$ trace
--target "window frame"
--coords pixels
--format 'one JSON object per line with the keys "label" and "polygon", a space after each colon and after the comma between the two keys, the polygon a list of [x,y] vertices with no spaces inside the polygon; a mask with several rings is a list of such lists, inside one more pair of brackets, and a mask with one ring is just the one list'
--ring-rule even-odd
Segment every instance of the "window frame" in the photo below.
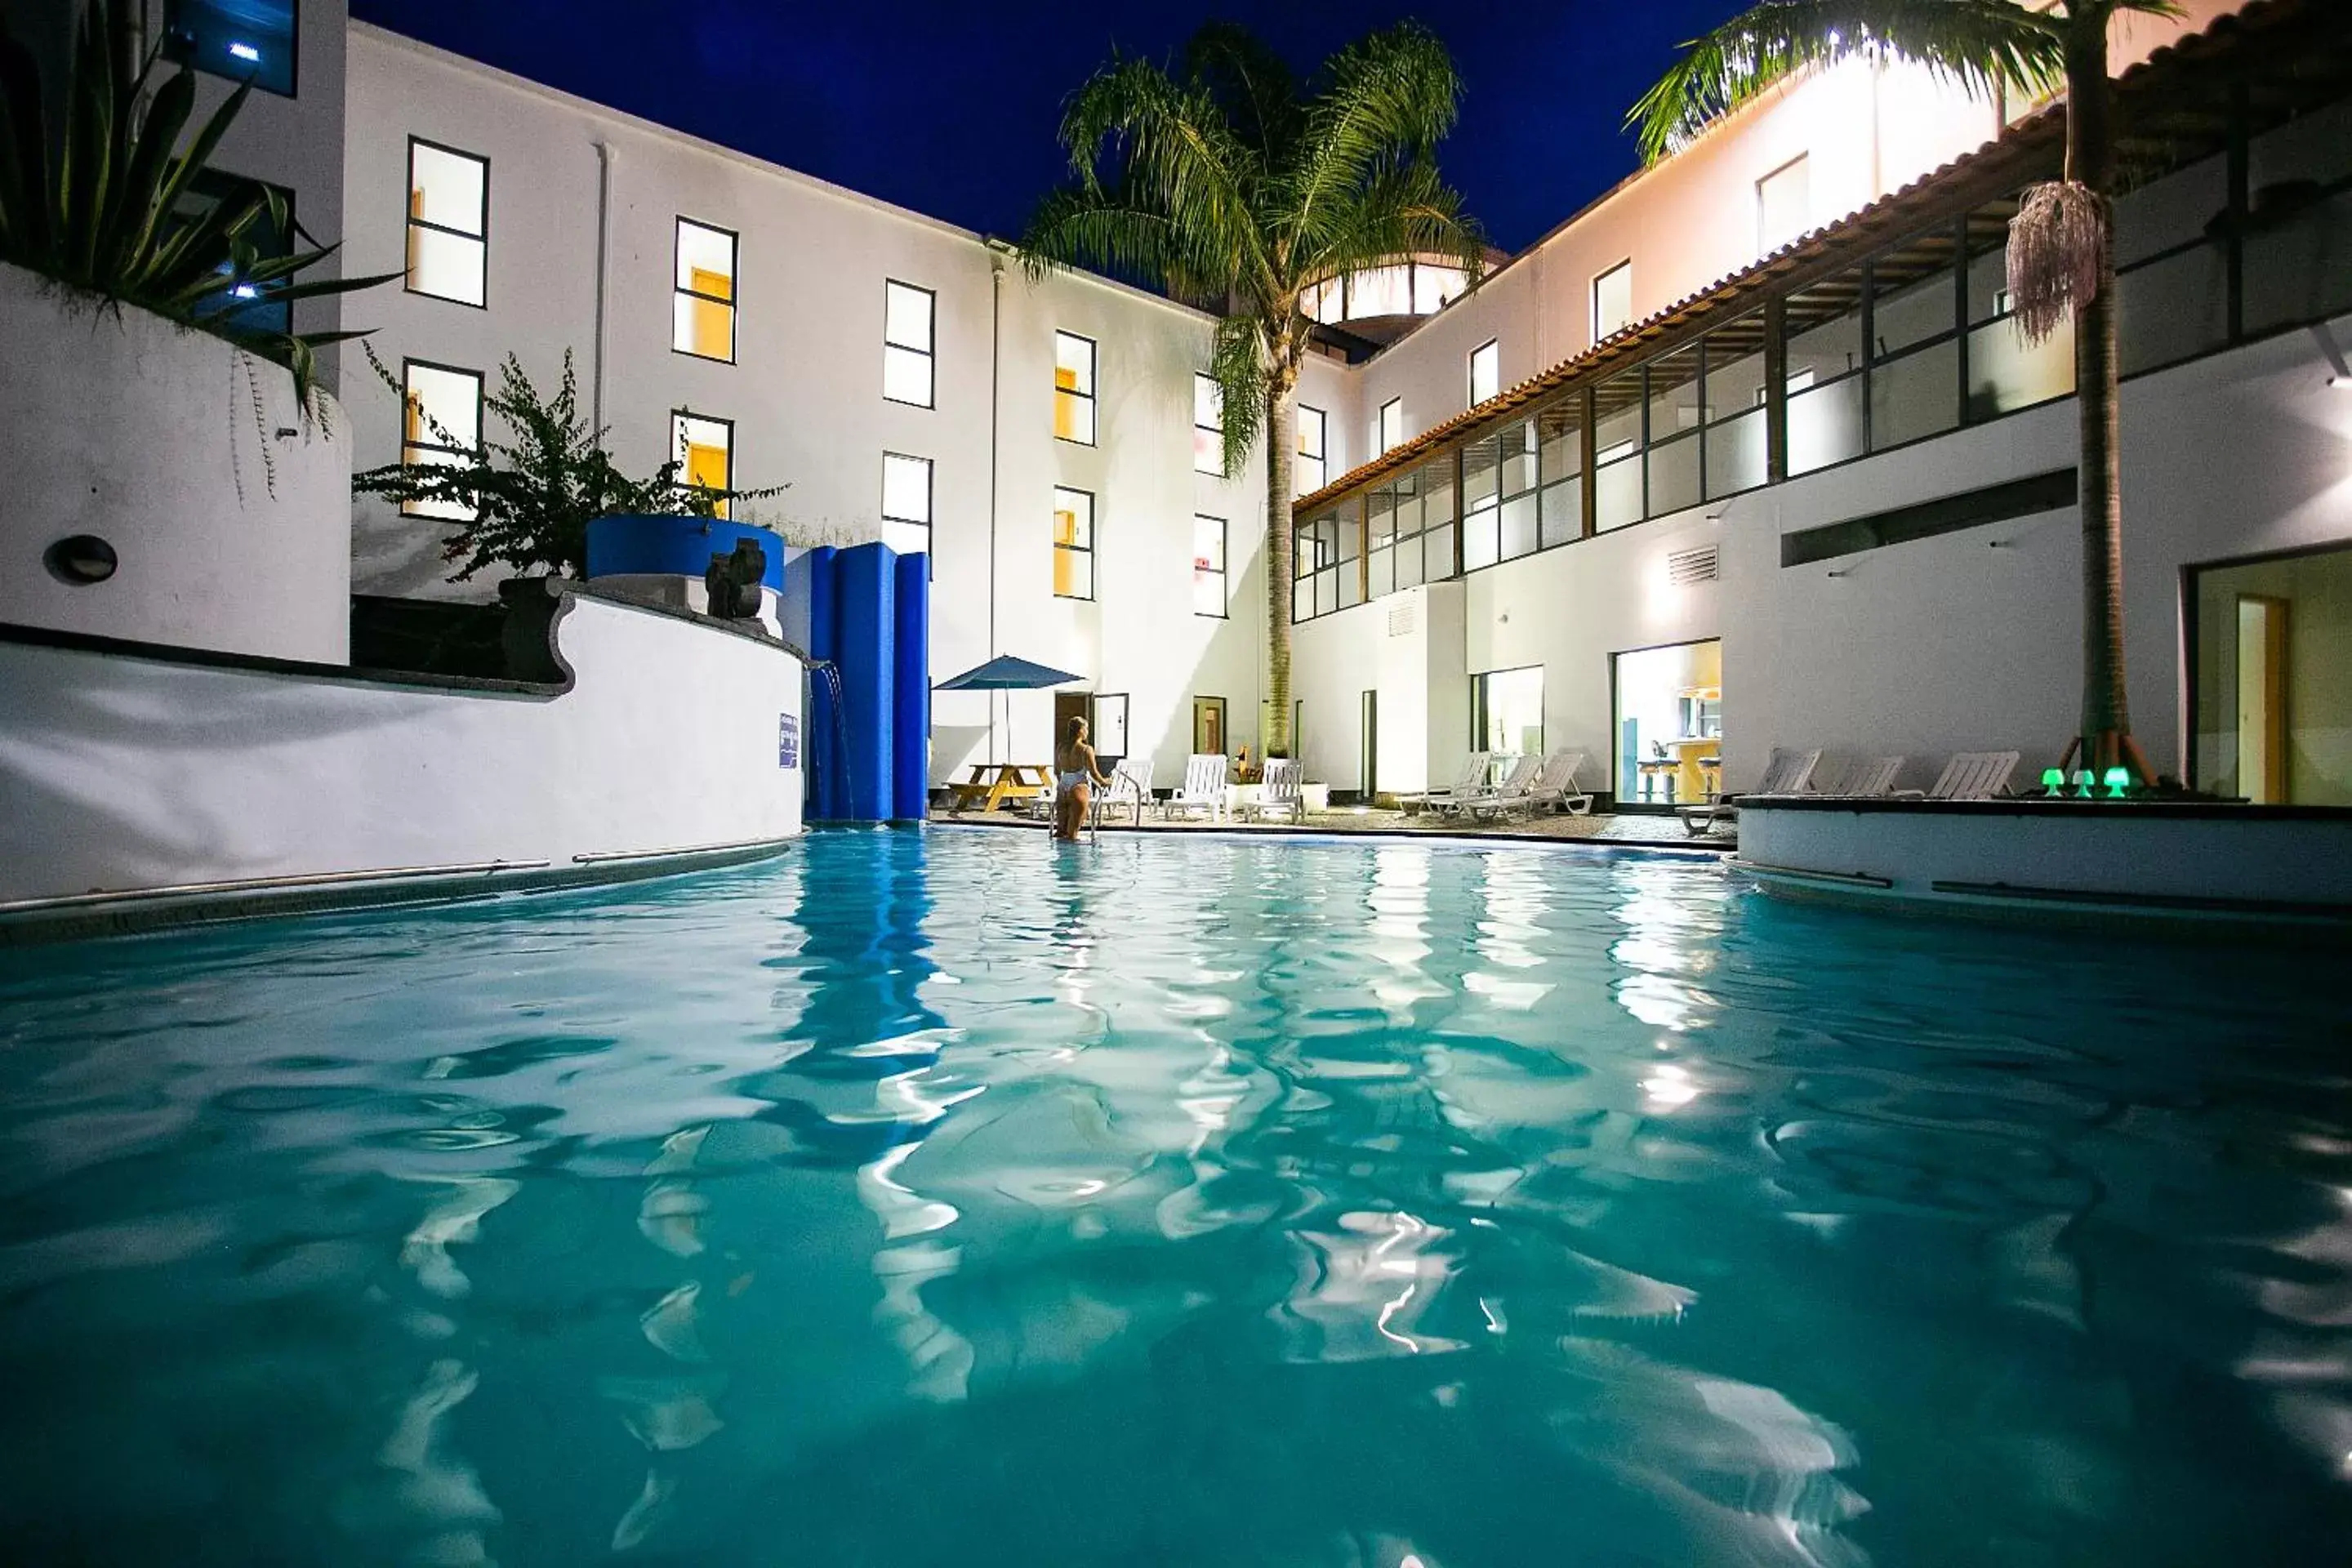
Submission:
{"label": "window frame", "polygon": [[1501,667],[1470,674],[1470,750],[1498,750],[1489,744],[1488,732],[1492,726],[1491,695],[1487,687],[1493,677],[1517,675],[1531,670],[1537,673],[1539,745],[1534,752],[1519,752],[1508,747],[1498,749],[1518,756],[1543,754],[1543,747],[1548,744],[1548,724],[1545,718],[1549,684],[1547,664],[1541,661],[1532,664]]}
{"label": "window frame", "polygon": [[[671,353],[708,363],[732,364],[739,363],[740,303],[742,293],[740,268],[741,232],[691,217],[682,213],[675,213],[673,224],[672,289],[673,295],[673,322],[670,345]],[[689,226],[711,234],[724,235],[730,243],[730,298],[722,300],[680,284],[677,280],[683,256],[684,229]],[[722,357],[678,346],[675,320],[676,300],[681,296],[701,301],[726,306],[729,311],[729,353]]]}
{"label": "window frame", "polygon": [[[1057,561],[1063,552],[1085,556],[1086,592],[1082,594],[1066,594],[1055,587],[1052,597],[1076,603],[1095,603],[1097,587],[1095,561],[1097,517],[1097,498],[1095,492],[1073,486],[1056,484],[1052,488],[1055,501],[1065,495],[1084,497],[1086,500],[1085,518],[1086,544],[1065,544],[1057,537],[1050,542]],[[1057,506],[1053,510],[1063,510]]]}
{"label": "window frame", "polygon": [[289,100],[300,98],[302,23],[300,0],[287,0],[289,21],[288,85],[282,91],[261,81],[256,74],[232,75],[202,63],[194,58],[194,38],[173,24],[180,7],[170,0],[165,0],[161,19],[163,31],[162,57],[184,68],[217,79],[236,83],[250,82],[257,89]]}
{"label": "window frame", "polygon": [[[1220,479],[1227,478],[1223,460],[1223,423],[1221,388],[1213,376],[1197,370],[1193,374],[1193,470],[1196,475]],[[1206,386],[1217,407],[1217,422],[1212,426],[1203,426],[1200,421],[1202,388]],[[1216,467],[1202,468],[1201,437],[1203,433],[1215,436]]]}
{"label": "window frame", "polygon": [[[404,219],[404,292],[485,310],[488,310],[488,269],[491,161],[489,155],[474,153],[413,133],[407,137]],[[415,152],[419,146],[480,164],[481,174],[480,233],[473,234],[417,216],[404,208],[416,188]],[[482,258],[481,286],[482,300],[479,303],[418,287],[414,279],[415,268],[407,242],[411,231],[418,227],[480,244]]]}
{"label": "window frame", "polygon": [[[1328,414],[1324,409],[1298,404],[1297,411],[1298,416],[1297,435],[1298,450],[1294,454],[1294,499],[1319,491],[1329,483],[1328,462]],[[1311,460],[1317,465],[1318,481],[1312,488],[1304,486],[1297,474],[1297,464],[1299,459]],[[1305,441],[1308,416],[1312,416],[1316,436],[1316,450],[1310,454],[1306,449]]]}
{"label": "window frame", "polygon": [[[1474,408],[1500,395],[1499,339],[1491,338],[1468,353],[1467,361],[1467,408]],[[1483,397],[1479,395],[1479,356],[1491,353],[1490,364],[1493,372],[1494,388]]]}
{"label": "window frame", "polygon": [[[1064,388],[1055,380],[1053,388],[1055,400],[1055,439],[1089,447],[1097,447],[1099,437],[1099,409],[1097,395],[1100,370],[1099,341],[1055,327],[1053,365],[1057,374],[1061,367],[1060,342],[1066,339],[1087,345],[1087,389]],[[1087,433],[1085,438],[1063,435],[1060,430],[1059,400],[1064,397],[1082,400],[1087,407]]]}
{"label": "window frame", "polygon": [[[723,489],[729,491],[736,489],[737,454],[734,447],[737,421],[730,417],[699,413],[688,406],[677,406],[670,413],[672,440],[670,446],[672,459],[678,463],[678,481],[688,488],[695,488],[687,468],[687,449],[692,445],[686,437],[684,421],[690,419],[720,426],[726,429],[726,470]],[[718,500],[715,516],[721,521],[731,521],[731,497]]]}
{"label": "window frame", "polygon": [[[1192,614],[1196,618],[1231,619],[1230,542],[1231,539],[1230,522],[1226,518],[1195,512],[1193,516],[1195,546],[1193,552],[1192,583],[1193,595]],[[1219,564],[1213,569],[1201,566],[1198,544],[1202,523],[1216,523],[1219,540],[1218,557]],[[1200,608],[1200,595],[1203,578],[1213,574],[1218,580],[1218,609],[1213,613]]]}
{"label": "window frame", "polygon": [[[936,559],[933,549],[936,506],[936,464],[933,458],[919,455],[898,452],[886,448],[883,452],[880,471],[881,503],[878,509],[879,520],[887,526],[895,523],[904,527],[919,527],[923,531],[924,545],[922,552],[929,562]],[[890,462],[894,459],[903,462],[918,463],[922,466],[925,517],[919,520],[895,516],[888,510]]]}
{"label": "window frame", "polygon": [[[1811,231],[1811,206],[1810,150],[1799,153],[1757,177],[1753,185],[1757,243],[1757,256],[1759,260],[1797,241]],[[1764,228],[1767,213],[1766,185],[1801,166],[1805,169],[1807,184],[1807,222],[1793,233],[1775,242],[1768,237]]]}
{"label": "window frame", "polygon": [[[1597,345],[1631,328],[1638,321],[1633,303],[1633,258],[1629,257],[1592,276],[1588,292],[1589,321],[1592,344]],[[1605,332],[1601,330],[1601,289],[1603,283],[1621,273],[1626,278],[1626,320]]]}
{"label": "window frame", "polygon": [[[481,419],[486,409],[487,374],[467,367],[405,355],[402,360],[401,392],[403,416],[400,445],[402,467],[415,466],[410,452],[419,448],[475,458],[480,454]],[[475,391],[476,447],[468,448],[443,446],[436,442],[414,441],[408,436],[409,409],[414,394],[411,383],[411,372],[417,367],[471,379]],[[415,510],[417,506],[434,503],[404,500],[398,507],[401,515],[444,522],[466,522],[478,520],[478,507],[468,509],[463,516],[449,516]],[[417,411],[423,413],[420,400]]]}
{"label": "window frame", "polygon": [[[1379,448],[1375,456],[1382,456],[1404,445],[1402,402],[1402,395],[1384,401],[1377,407],[1375,418],[1376,443]],[[1390,414],[1393,410],[1395,414],[1396,438],[1392,441],[1389,437]]]}
{"label": "window frame", "polygon": [[[936,348],[938,332],[937,290],[885,276],[883,330],[886,367],[883,399],[898,405],[935,410],[937,406]],[[893,341],[890,334],[890,300],[893,288],[925,296],[930,346],[919,349]],[[921,355],[927,371],[927,399],[919,403],[890,395],[886,363],[892,350]]]}

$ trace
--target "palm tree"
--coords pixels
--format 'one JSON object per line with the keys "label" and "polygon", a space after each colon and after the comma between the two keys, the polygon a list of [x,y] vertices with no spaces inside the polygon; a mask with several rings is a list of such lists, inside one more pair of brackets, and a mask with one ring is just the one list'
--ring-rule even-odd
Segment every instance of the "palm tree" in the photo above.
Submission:
{"label": "palm tree", "polygon": [[1018,247],[1033,280],[1058,268],[1085,267],[1140,279],[1220,314],[1209,371],[1223,395],[1223,472],[1236,474],[1261,436],[1265,437],[1268,679],[1265,755],[1290,754],[1291,512],[1297,380],[1312,323],[1301,310],[1304,292],[1325,279],[1422,254],[1454,258],[1475,279],[1484,255],[1478,231],[1435,169],[1433,150],[1455,119],[1460,83],[1443,45],[1409,22],[1343,47],[1304,83],[1256,39],[1231,25],[1209,24],[1189,42],[1177,73],[1148,60],[1115,58],[1071,95],[1060,130],[1075,181],[1044,199]]}
{"label": "palm tree", "polygon": [[2122,12],[2173,18],[2181,14],[2175,0],[1766,0],[1686,47],[1683,58],[1634,107],[1627,120],[1639,127],[1644,155],[1655,160],[1696,133],[1706,123],[1800,69],[1856,57],[1914,60],[1986,97],[2005,87],[2040,93],[2063,85],[2066,91],[2065,177],[2029,191],[2011,232],[2008,268],[2020,325],[2032,342],[2043,340],[2073,311],[2080,432],[2079,493],[2084,565],[2084,684],[2079,733],[2067,750],[2098,773],[2123,764],[2146,784],[2156,777],[2131,733],[2126,693],[2122,606],[2121,507],[2117,413],[2118,348],[2111,198],[2116,170],[2115,98],[2106,63],[2110,23]]}

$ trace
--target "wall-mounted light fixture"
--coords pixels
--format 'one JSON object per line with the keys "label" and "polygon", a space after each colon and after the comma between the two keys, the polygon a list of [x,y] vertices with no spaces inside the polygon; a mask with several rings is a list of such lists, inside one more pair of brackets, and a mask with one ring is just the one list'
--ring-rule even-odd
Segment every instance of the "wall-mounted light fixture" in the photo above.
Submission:
{"label": "wall-mounted light fixture", "polygon": [[120,563],[115,549],[107,541],[91,534],[77,534],[58,540],[46,550],[42,558],[45,568],[58,580],[74,586],[91,585],[105,582],[114,574]]}

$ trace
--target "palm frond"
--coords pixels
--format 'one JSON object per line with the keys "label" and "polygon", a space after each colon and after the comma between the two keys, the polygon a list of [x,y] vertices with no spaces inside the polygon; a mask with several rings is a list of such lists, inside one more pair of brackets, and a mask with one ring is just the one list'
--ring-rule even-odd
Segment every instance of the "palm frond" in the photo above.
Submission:
{"label": "palm frond", "polygon": [[1300,158],[1284,172],[1284,208],[1293,232],[1318,223],[1326,208],[1339,204],[1384,163],[1427,159],[1456,120],[1461,83],[1443,44],[1418,24],[1407,22],[1369,36],[1341,50],[1326,67],[1326,81],[1308,106]]}
{"label": "palm frond", "polygon": [[1247,315],[1231,315],[1219,320],[1213,342],[1209,374],[1219,389],[1222,420],[1222,471],[1228,479],[1241,472],[1267,423],[1268,357],[1262,322]]}
{"label": "palm frond", "polygon": [[1892,58],[1919,63],[1975,94],[1988,97],[2003,85],[2046,91],[2063,80],[2064,18],[2030,10],[2016,0],[1766,0],[1687,45],[1681,59],[1632,108],[1626,124],[1637,128],[1644,159],[1654,161],[1684,144],[1708,123],[1800,70],[1857,57]]}
{"label": "palm frond", "polygon": [[1486,251],[1483,230],[1463,209],[1461,195],[1446,184],[1432,163],[1415,162],[1380,168],[1348,204],[1326,208],[1311,230],[1299,237],[1297,253],[1304,270],[1316,279],[1361,270],[1409,256],[1443,256],[1457,262],[1473,283],[1483,274]]}

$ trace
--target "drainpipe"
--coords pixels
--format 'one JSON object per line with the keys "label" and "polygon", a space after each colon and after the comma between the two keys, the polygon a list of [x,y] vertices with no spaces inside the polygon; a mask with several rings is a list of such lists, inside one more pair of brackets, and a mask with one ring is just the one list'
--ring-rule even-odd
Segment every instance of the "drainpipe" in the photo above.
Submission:
{"label": "drainpipe", "polygon": [[1883,167],[1881,127],[1882,116],[1882,91],[1885,66],[1882,58],[1874,56],[1871,61],[1870,168],[1871,200],[1874,202],[1886,195]]}
{"label": "drainpipe", "polygon": [[[989,243],[992,275],[991,378],[989,432],[988,566],[987,654],[990,658],[996,657],[997,567],[999,426],[1002,297],[1005,268],[1005,251],[998,242]],[[994,698],[992,694],[988,760],[993,763],[995,737]]]}
{"label": "drainpipe", "polygon": [[598,192],[593,335],[592,348],[592,426],[601,446],[604,430],[604,404],[606,356],[606,309],[608,284],[611,190],[612,167],[614,151],[608,142],[600,136],[593,143],[598,158]]}

